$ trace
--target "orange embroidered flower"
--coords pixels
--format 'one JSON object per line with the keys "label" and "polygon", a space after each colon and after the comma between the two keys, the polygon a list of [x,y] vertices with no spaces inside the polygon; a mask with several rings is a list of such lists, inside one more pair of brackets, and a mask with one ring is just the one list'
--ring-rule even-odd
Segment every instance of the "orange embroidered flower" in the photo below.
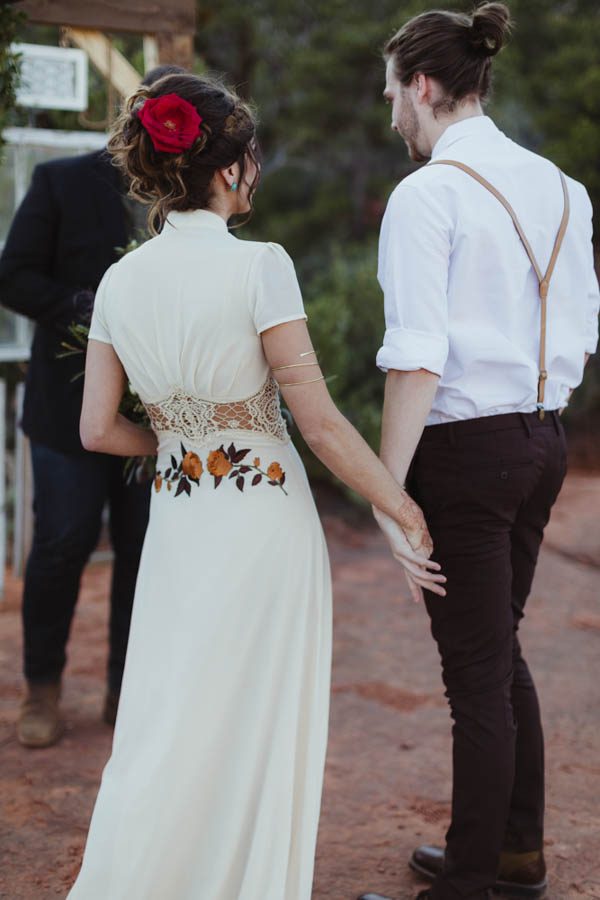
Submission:
{"label": "orange embroidered flower", "polygon": [[222,450],[216,450],[209,453],[207,461],[207,468],[210,474],[216,477],[222,477],[229,474],[233,466],[225,456]]}
{"label": "orange embroidered flower", "polygon": [[275,461],[270,464],[267,470],[267,474],[270,479],[274,481],[279,481],[283,476],[283,471],[279,463]]}
{"label": "orange embroidered flower", "polygon": [[203,472],[203,466],[199,456],[195,453],[188,451],[185,455],[182,461],[181,466],[184,475],[194,479],[199,479]]}
{"label": "orange embroidered flower", "polygon": [[158,493],[160,491],[162,484],[163,480],[161,476],[160,475],[156,475],[154,482],[155,491]]}
{"label": "orange embroidered flower", "polygon": [[256,468],[260,468],[261,462],[259,457],[256,457],[254,460],[253,464]]}

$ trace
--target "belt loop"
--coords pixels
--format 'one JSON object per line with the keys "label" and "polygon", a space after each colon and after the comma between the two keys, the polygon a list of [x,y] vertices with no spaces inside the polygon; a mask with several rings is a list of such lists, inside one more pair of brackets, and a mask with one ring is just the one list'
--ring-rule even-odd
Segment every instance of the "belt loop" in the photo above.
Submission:
{"label": "belt loop", "polygon": [[448,439],[450,446],[455,447],[456,445],[456,433],[455,429],[454,422],[450,422],[448,425]]}
{"label": "belt loop", "polygon": [[528,438],[530,438],[532,434],[532,429],[526,413],[519,413],[525,430],[527,434]]}

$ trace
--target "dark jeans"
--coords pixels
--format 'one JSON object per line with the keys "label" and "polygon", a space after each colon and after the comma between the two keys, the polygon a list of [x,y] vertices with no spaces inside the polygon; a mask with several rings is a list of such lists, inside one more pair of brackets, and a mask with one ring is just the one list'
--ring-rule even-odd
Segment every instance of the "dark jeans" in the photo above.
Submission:
{"label": "dark jeans", "polygon": [[26,678],[33,683],[59,680],[66,662],[66,645],[77,599],[82,571],[98,541],[103,507],[108,500],[110,532],[114,555],[110,601],[108,683],[111,690],[120,690],[127,645],[131,612],[140,556],[149,514],[150,482],[126,486],[123,475],[124,458],[95,453],[68,455],[37,443],[31,443],[34,489],[34,531],[32,548],[26,565],[23,604],[24,648],[24,669]]}
{"label": "dark jeans", "polygon": [[434,542],[434,555],[448,579],[446,598],[426,593],[426,604],[442,664],[442,674],[453,721],[453,798],[444,874],[434,883],[432,898],[484,898],[495,881],[501,849],[524,852],[543,848],[544,778],[543,736],[536,690],[518,639],[518,629],[532,581],[544,529],[566,473],[566,444],[558,413],[548,413],[542,423],[536,414],[510,414],[425,428],[410,474],[408,483],[425,514]]}

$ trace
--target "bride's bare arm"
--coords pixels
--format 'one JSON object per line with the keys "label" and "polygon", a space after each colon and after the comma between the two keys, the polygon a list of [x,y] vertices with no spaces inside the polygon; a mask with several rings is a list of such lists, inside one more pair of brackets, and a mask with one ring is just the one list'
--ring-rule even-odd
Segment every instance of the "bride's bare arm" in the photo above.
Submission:
{"label": "bride's bare arm", "polygon": [[134,424],[117,412],[126,386],[126,375],[122,365],[112,346],[104,342],[90,339],[87,350],[83,401],[80,422],[80,437],[85,448],[92,451],[108,453],[121,456],[143,456],[157,454],[157,440],[153,431]]}
{"label": "bride's bare arm", "polygon": [[268,329],[262,335],[264,352],[273,372],[279,383],[283,397],[308,445],[315,454],[338,478],[396,521],[404,531],[413,549],[419,553],[422,563],[431,551],[431,541],[420,509],[402,488],[356,430],[340,412],[332,401],[319,365],[304,321],[295,321]]}

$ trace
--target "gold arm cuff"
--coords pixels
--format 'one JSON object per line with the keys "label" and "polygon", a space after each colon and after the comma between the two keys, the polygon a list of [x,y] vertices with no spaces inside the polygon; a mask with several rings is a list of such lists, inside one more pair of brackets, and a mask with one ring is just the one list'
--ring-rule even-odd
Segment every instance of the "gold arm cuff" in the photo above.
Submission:
{"label": "gold arm cuff", "polygon": [[296,382],[287,383],[279,382],[279,387],[288,386],[299,386],[312,383],[315,383],[322,380],[325,380],[325,376],[321,375],[319,378],[302,381]]}
{"label": "gold arm cuff", "polygon": [[275,371],[300,367],[306,367],[317,366],[320,364],[317,362],[310,363],[304,363],[284,365],[275,367],[272,368],[272,371]]}

